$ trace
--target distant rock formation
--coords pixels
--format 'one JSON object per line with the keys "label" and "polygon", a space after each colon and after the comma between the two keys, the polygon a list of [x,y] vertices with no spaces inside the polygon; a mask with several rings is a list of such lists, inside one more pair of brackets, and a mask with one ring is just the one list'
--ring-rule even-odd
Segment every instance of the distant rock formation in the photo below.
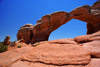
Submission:
{"label": "distant rock formation", "polygon": [[6,39],[5,37],[3,45],[8,45],[6,46],[10,45],[10,36],[6,36]]}
{"label": "distant rock formation", "polygon": [[71,11],[70,13],[62,11],[52,13],[52,14],[47,15],[43,16],[40,20],[38,20],[36,25],[32,26],[34,25],[25,25],[22,27],[20,29],[17,34],[17,38],[18,40],[23,39],[24,39],[26,43],[33,43],[41,41],[47,41],[49,37],[49,36],[51,33],[52,32],[58,28],[62,25],[66,23],[72,19],[77,19],[83,21],[87,23],[87,34],[91,34],[100,30],[100,1],[95,2],[92,6],[90,6],[86,5],[78,7]]}

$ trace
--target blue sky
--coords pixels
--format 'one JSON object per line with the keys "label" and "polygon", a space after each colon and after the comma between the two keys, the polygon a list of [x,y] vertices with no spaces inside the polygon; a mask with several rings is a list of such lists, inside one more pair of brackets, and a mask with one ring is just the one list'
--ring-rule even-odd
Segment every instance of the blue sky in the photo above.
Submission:
{"label": "blue sky", "polygon": [[[13,41],[17,40],[17,39],[16,35],[21,25],[22,27],[25,24],[30,23],[34,25],[37,23],[36,21],[41,18],[43,18],[41,17],[47,14],[51,14],[52,12],[59,11],[65,11],[69,12],[75,8],[86,4],[88,5],[92,5],[93,3],[97,1],[98,0],[0,0],[0,41],[4,41],[4,38],[8,35],[10,35],[11,39],[11,41]],[[67,23],[64,25],[63,25],[59,28],[50,34],[49,40],[61,39],[66,38],[74,38],[75,36],[86,35],[86,31],[87,31],[86,27],[86,23],[78,20],[73,19]]]}

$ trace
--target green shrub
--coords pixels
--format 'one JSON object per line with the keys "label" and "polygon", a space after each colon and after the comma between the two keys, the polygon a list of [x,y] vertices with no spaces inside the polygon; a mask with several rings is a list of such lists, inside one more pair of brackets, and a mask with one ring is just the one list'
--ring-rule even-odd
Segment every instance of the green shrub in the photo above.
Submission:
{"label": "green shrub", "polygon": [[37,45],[34,46],[37,46],[41,44],[38,42],[34,43]]}
{"label": "green shrub", "polygon": [[20,44],[16,47],[21,48],[22,45]]}
{"label": "green shrub", "polygon": [[84,6],[88,6],[86,3]]}
{"label": "green shrub", "polygon": [[8,46],[2,45],[0,45],[0,53],[3,52],[5,52],[8,48]]}
{"label": "green shrub", "polygon": [[90,6],[86,4],[85,4],[84,6]]}

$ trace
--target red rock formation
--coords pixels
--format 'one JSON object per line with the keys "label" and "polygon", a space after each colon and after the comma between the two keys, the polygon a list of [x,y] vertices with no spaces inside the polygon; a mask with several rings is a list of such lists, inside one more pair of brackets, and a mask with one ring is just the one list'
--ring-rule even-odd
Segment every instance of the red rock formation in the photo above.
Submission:
{"label": "red rock formation", "polygon": [[45,41],[49,39],[48,38],[51,32],[55,30],[61,26],[62,25],[66,23],[69,19],[68,17],[66,20],[66,17],[70,14],[66,12],[61,11],[63,12],[58,12],[50,14],[52,15],[47,15],[43,16],[40,20],[37,21],[37,23],[33,28],[33,36],[31,42],[32,43],[41,41]]}
{"label": "red rock formation", "polygon": [[33,35],[32,30],[33,32],[33,25],[31,24],[27,24],[21,27],[20,28],[20,29],[17,34],[17,38],[18,40],[23,39],[25,40],[25,43],[30,43]]}
{"label": "red rock formation", "polygon": [[32,62],[41,62],[47,64],[62,65],[62,66],[67,64],[72,65],[78,65],[76,64],[81,65],[88,64],[90,60],[90,54],[84,51],[81,46],[74,44],[55,44],[57,43],[53,44],[46,43],[44,44],[38,45],[38,46],[31,50],[29,51],[36,51],[34,52],[28,52],[28,54],[26,54],[26,56],[22,58],[22,60],[26,60]]}
{"label": "red rock formation", "polygon": [[34,47],[30,46],[19,48],[18,48],[8,51],[1,53],[0,54],[0,67],[99,67],[100,65],[100,58],[99,60],[100,56],[100,31],[97,32],[93,34],[81,36],[76,37],[73,39],[61,39],[49,41],[45,41],[39,42],[39,44],[38,45]]}
{"label": "red rock formation", "polygon": [[70,12],[70,14],[73,19],[77,19],[85,22],[89,25],[86,26],[88,27],[87,30],[88,28],[87,34],[90,34],[96,32],[100,30],[100,9],[99,5],[100,7],[100,2],[98,1],[91,6],[85,5],[77,8]]}
{"label": "red rock formation", "polygon": [[90,35],[79,36],[74,38],[76,42],[81,43],[82,43],[82,47],[88,52],[92,55],[90,56],[97,58],[95,57],[100,58],[100,31],[99,31],[95,33]]}
{"label": "red rock formation", "polygon": [[95,29],[93,25],[89,23],[87,23],[87,34],[91,34],[94,33]]}
{"label": "red rock formation", "polygon": [[[23,43],[23,41],[22,42],[18,41],[21,43],[15,42],[18,44],[13,48],[15,49],[1,53],[0,54],[0,67],[100,67],[100,30],[99,32],[100,28],[99,26],[100,22],[100,2],[98,1],[91,6],[84,5],[86,6],[79,7],[69,13],[65,12],[59,12],[53,13],[50,15],[46,15],[41,18],[41,20],[38,20],[36,25],[25,25],[19,29],[17,36],[18,40],[19,40],[19,39],[24,39],[26,43],[33,43],[38,41],[42,41],[43,42],[38,42],[38,45],[34,46],[36,47],[30,46],[20,48],[16,48],[17,45]],[[73,39],[61,39],[50,41],[44,41],[49,39],[48,38],[51,32],[55,30],[59,27],[67,22],[73,18],[76,19],[87,22],[87,30],[88,28],[87,34],[90,34],[88,35],[80,36],[76,37]],[[26,46],[25,42],[23,45],[24,46]]]}
{"label": "red rock formation", "polygon": [[90,62],[86,67],[100,67],[100,59],[98,58],[92,58]]}
{"label": "red rock formation", "polygon": [[95,41],[84,43],[82,47],[88,52],[90,53],[92,58],[100,58],[100,40],[95,40]]}
{"label": "red rock formation", "polygon": [[[30,66],[35,67],[37,67],[37,64],[39,64],[49,67],[50,65],[56,67],[54,66],[59,66],[59,65],[63,66],[67,66],[67,64],[70,66],[75,66],[77,65],[82,66],[86,65],[90,62],[91,58],[90,54],[83,49],[82,48],[82,47],[76,44],[74,40],[75,39],[71,40],[73,39],[59,39],[61,40],[49,41],[51,42],[46,41],[43,43],[39,43],[41,44],[35,47],[25,47],[16,49],[2,53],[0,53],[0,63],[1,67],[3,66],[14,67],[27,66],[32,67]],[[68,42],[69,40],[70,42],[70,43]],[[30,63],[30,64],[27,63],[31,62]],[[39,66],[42,67],[44,66]],[[72,40],[72,44],[71,42]],[[31,64],[33,65],[30,65]]]}
{"label": "red rock formation", "polygon": [[6,39],[5,37],[3,45],[8,45],[6,46],[10,45],[10,36],[6,36]]}
{"label": "red rock formation", "polygon": [[87,23],[87,34],[91,34],[100,30],[100,9],[99,5],[100,7],[100,2],[98,1],[91,6],[86,5],[76,8],[69,13],[67,12],[61,11],[57,12],[47,15],[43,16],[40,20],[38,20],[36,25],[34,25],[34,28],[32,25],[28,25],[33,27],[31,27],[31,31],[29,26],[29,28],[25,25],[24,27],[20,28],[20,29],[17,34],[17,36],[18,40],[23,38],[24,39],[26,43],[33,43],[41,41],[45,41],[49,39],[48,38],[51,32],[52,32],[58,28],[62,25],[66,23],[72,19],[77,19],[83,21]]}
{"label": "red rock formation", "polygon": [[97,32],[89,35],[87,35],[79,36],[74,38],[78,43],[82,43],[89,42],[96,40],[100,40],[100,31]]}
{"label": "red rock formation", "polygon": [[[11,50],[9,51],[3,52],[5,53],[0,53],[0,67],[60,67],[58,66],[63,67],[99,67],[100,65],[100,49],[99,51],[100,47],[100,31],[95,33],[94,34],[82,36],[76,37],[73,39],[61,39],[50,41],[45,41],[39,42],[39,45],[34,47],[30,46],[20,48]],[[83,45],[80,45],[81,44]]]}

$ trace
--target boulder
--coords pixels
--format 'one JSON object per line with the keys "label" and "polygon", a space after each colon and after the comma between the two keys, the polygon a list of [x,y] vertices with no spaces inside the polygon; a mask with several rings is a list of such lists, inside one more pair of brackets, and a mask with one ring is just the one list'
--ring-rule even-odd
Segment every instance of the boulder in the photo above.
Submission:
{"label": "boulder", "polygon": [[66,64],[71,65],[85,65],[89,63],[91,58],[90,54],[83,49],[82,48],[82,47],[76,44],[62,44],[54,43],[56,44],[48,43],[43,43],[45,44],[41,44],[37,46],[33,49],[32,49],[26,54],[27,55],[22,58],[23,61],[36,62],[47,64],[60,65],[68,65]]}
{"label": "boulder", "polygon": [[92,41],[96,40],[100,40],[100,31],[97,32],[89,35],[87,35],[79,36],[74,38],[76,42],[81,43],[89,42]]}
{"label": "boulder", "polygon": [[100,58],[92,58],[90,62],[86,67],[100,67]]}
{"label": "boulder", "polygon": [[71,38],[68,38],[64,39],[60,39],[49,41],[48,42],[52,44],[77,44],[77,42],[75,42],[75,40]]}
{"label": "boulder", "polygon": [[57,40],[45,41],[37,42],[31,45],[36,46],[39,44],[43,44],[47,43],[52,44],[77,44],[77,42],[74,42],[76,41],[72,38],[68,38],[64,39],[57,39]]}
{"label": "boulder", "polygon": [[6,36],[6,39],[5,37],[3,45],[8,45],[6,46],[10,45],[10,36]]}
{"label": "boulder", "polygon": [[91,57],[96,58],[100,58],[100,40],[95,40],[95,41],[84,43],[82,47],[88,52],[91,54]]}

